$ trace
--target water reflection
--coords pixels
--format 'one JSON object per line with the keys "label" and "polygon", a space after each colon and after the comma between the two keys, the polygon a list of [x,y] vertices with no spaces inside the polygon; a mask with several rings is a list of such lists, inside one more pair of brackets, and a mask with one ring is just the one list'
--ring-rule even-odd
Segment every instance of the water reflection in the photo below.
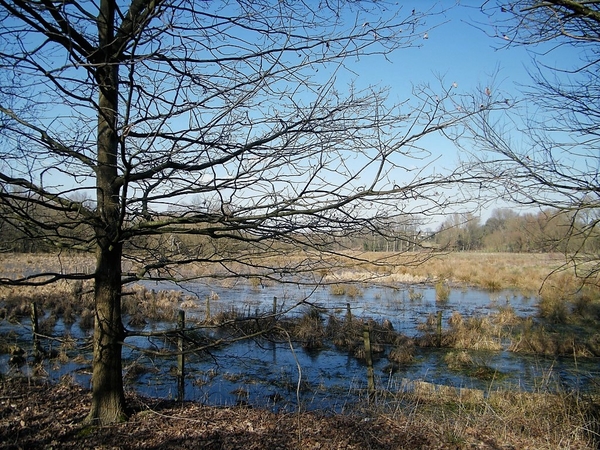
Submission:
{"label": "water reflection", "polygon": [[[214,405],[227,405],[245,403],[280,410],[294,410],[299,407],[344,412],[365,399],[367,369],[361,361],[331,345],[318,350],[309,350],[293,347],[288,343],[260,339],[243,341],[188,357],[185,391],[187,399]],[[452,312],[457,311],[464,317],[483,316],[497,312],[500,307],[511,306],[517,315],[524,317],[536,315],[535,300],[516,295],[511,292],[491,293],[473,289],[453,289],[447,302],[436,302],[434,288],[426,286],[393,288],[377,286],[360,286],[360,295],[352,297],[333,295],[328,287],[315,290],[293,284],[259,289],[246,284],[223,287],[189,283],[185,286],[187,293],[193,293],[199,300],[186,311],[190,320],[203,318],[206,313],[206,300],[213,298],[210,304],[211,314],[235,309],[252,313],[272,310],[275,296],[279,311],[308,299],[328,313],[344,317],[349,302],[353,316],[369,317],[379,321],[389,319],[396,331],[409,336],[418,335],[417,326],[430,315],[442,311],[445,327]],[[421,380],[435,384],[489,391],[507,388],[524,390],[585,389],[593,387],[598,375],[598,359],[548,358],[516,354],[504,351],[470,351],[470,356],[498,374],[483,380],[449,368],[444,358],[450,349],[417,348],[413,363],[392,367],[386,357],[375,359],[376,386],[394,392],[406,387],[406,380]],[[138,351],[125,347],[123,353],[126,386],[151,396],[173,398],[177,396],[176,358],[165,359],[141,355]],[[90,356],[84,361],[71,359],[67,362],[46,361],[42,369],[54,380],[68,373],[81,385],[90,386]],[[30,329],[23,325],[15,326],[3,321],[0,325],[0,332],[15,331],[14,342],[29,346]],[[37,369],[28,364],[17,369],[8,365],[8,356],[3,354],[0,358],[0,370],[5,373],[18,370],[25,376],[34,376]],[[66,326],[59,319],[55,329],[56,336],[66,332],[77,339],[87,335],[76,323]],[[142,348],[161,347],[165,342],[138,337],[128,340],[131,344]],[[168,283],[146,285],[155,290],[173,288]],[[166,324],[148,324],[144,330],[161,329]],[[300,308],[289,312],[296,315],[305,311]]]}

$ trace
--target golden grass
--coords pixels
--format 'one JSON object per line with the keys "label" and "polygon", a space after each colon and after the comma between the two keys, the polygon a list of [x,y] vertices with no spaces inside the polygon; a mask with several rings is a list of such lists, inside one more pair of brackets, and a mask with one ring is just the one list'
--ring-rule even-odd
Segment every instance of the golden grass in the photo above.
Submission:
{"label": "golden grass", "polygon": [[576,328],[572,329],[568,327],[559,331],[555,331],[546,327],[546,326],[534,323],[531,318],[526,318],[521,320],[521,324],[512,337],[508,350],[517,353],[523,353],[547,355],[564,355],[578,357],[587,357],[598,356],[600,350],[599,346],[598,333],[593,332],[589,333]]}
{"label": "golden grass", "polygon": [[[345,259],[342,255],[307,258],[301,264],[314,264],[321,282],[332,285],[353,282],[393,284],[408,284],[445,282],[450,286],[460,285],[480,288],[493,292],[505,290],[513,290],[529,297],[536,296],[545,288],[552,289],[557,286],[566,286],[573,290],[581,286],[580,280],[575,276],[574,268],[565,262],[564,254],[491,253],[468,252],[448,253],[418,252],[401,254],[380,252],[345,252]],[[269,263],[275,266],[296,258],[288,255],[285,260],[280,261],[276,258],[269,259]],[[594,293],[598,298],[600,290],[595,288]],[[322,268],[325,263],[328,269]]]}
{"label": "golden grass", "polygon": [[[551,273],[564,265],[564,256],[557,254],[482,253],[468,252],[440,254],[426,252],[419,252],[398,254],[381,252],[346,252],[345,257],[305,252],[265,257],[259,260],[263,267],[298,268],[297,274],[314,269],[315,280],[329,284],[353,282],[417,283],[445,280],[452,284],[460,284],[484,288],[494,291],[504,289],[517,289],[525,294],[534,295],[546,284],[572,286],[575,279],[572,269],[561,271],[549,277]],[[23,276],[37,271],[54,270],[92,274],[94,270],[94,259],[92,255],[81,255],[75,254],[58,256],[30,254],[0,254],[0,274],[14,276]],[[188,265],[179,272],[184,276],[221,277],[222,271],[207,263]],[[236,263],[231,271],[249,275],[260,273],[258,268],[253,269],[246,264]],[[124,271],[135,270],[126,261]],[[250,280],[253,284],[260,285],[260,278]]]}
{"label": "golden grass", "polygon": [[508,332],[505,328],[505,324],[495,318],[500,317],[507,313],[499,313],[488,316],[475,316],[464,319],[456,310],[448,320],[449,327],[444,329],[439,328],[439,317],[431,313],[426,321],[418,325],[417,329],[422,333],[416,340],[417,344],[422,347],[433,347],[437,346],[461,349],[484,350],[503,350],[502,338],[508,336]]}
{"label": "golden grass", "polygon": [[438,280],[435,284],[434,289],[435,287],[435,298],[437,302],[444,302],[448,301],[451,291],[450,286],[443,280]]}
{"label": "golden grass", "polygon": [[415,277],[423,277],[430,281],[447,280],[453,283],[479,287],[493,291],[505,289],[517,289],[525,293],[537,293],[541,288],[551,272],[562,266],[564,259],[559,255],[550,254],[476,253],[456,253],[435,255],[421,264],[415,265],[410,265],[410,255],[400,255],[395,258],[395,265],[405,265],[402,271]]}
{"label": "golden grass", "polygon": [[[438,436],[439,440],[435,448],[451,448],[455,449],[478,448],[577,449],[597,448],[596,402],[585,401],[569,393],[552,394],[503,391],[497,390],[484,397],[483,391],[438,386],[418,381],[408,383],[409,390],[397,394],[397,404],[402,405],[392,412],[383,412],[383,416],[414,431],[428,429],[432,435]],[[388,400],[387,405],[394,405],[393,401]]]}
{"label": "golden grass", "polygon": [[332,296],[346,296],[350,298],[356,298],[361,296],[362,292],[360,288],[355,284],[349,283],[335,283],[330,286],[330,292]]}
{"label": "golden grass", "polygon": [[316,308],[311,308],[297,320],[293,323],[290,334],[301,342],[302,347],[309,349],[317,349],[323,347],[326,334],[326,329],[323,318],[320,311]]}
{"label": "golden grass", "polygon": [[[61,280],[52,284],[40,286],[0,286],[0,298],[2,302],[2,315],[10,321],[15,321],[21,317],[29,317],[31,313],[31,304],[36,303],[41,323],[45,328],[42,332],[52,327],[51,321],[59,316],[64,317],[67,323],[74,320],[76,315],[81,315],[84,311],[92,309],[93,303],[91,282],[86,282],[67,280]],[[50,315],[43,321],[45,315]]]}
{"label": "golden grass", "polygon": [[[598,448],[599,436],[598,420],[600,400],[597,396],[566,391],[548,392],[543,381],[532,393],[520,390],[490,389],[487,393],[482,390],[433,384],[422,380],[401,379],[387,389],[376,393],[375,398],[364,402],[362,407],[368,416],[383,418],[395,424],[402,430],[409,430],[414,433],[427,429],[427,436],[437,436],[435,441],[422,442],[413,448],[440,448],[457,449],[480,448],[567,449],[587,449]],[[463,351],[450,351],[446,359],[447,364],[457,370],[485,367]],[[412,448],[407,441],[406,448]]]}

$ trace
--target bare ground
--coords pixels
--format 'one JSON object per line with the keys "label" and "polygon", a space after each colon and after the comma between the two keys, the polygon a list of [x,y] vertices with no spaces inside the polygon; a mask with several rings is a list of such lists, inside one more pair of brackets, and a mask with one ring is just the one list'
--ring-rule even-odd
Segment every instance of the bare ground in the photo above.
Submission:
{"label": "bare ground", "polygon": [[514,431],[505,426],[501,429],[492,421],[482,421],[476,424],[453,423],[441,414],[438,421],[434,419],[421,423],[410,413],[391,416],[383,414],[367,419],[363,416],[336,415],[327,416],[316,413],[274,413],[264,410],[245,407],[210,407],[195,403],[180,403],[132,396],[128,399],[134,410],[128,422],[105,427],[82,426],[82,421],[89,407],[90,391],[66,382],[53,386],[42,382],[20,379],[5,379],[0,382],[0,449],[189,449],[394,449],[490,449],[597,448],[584,438],[565,437],[563,442],[550,440],[542,434],[536,435],[525,425],[518,425]]}

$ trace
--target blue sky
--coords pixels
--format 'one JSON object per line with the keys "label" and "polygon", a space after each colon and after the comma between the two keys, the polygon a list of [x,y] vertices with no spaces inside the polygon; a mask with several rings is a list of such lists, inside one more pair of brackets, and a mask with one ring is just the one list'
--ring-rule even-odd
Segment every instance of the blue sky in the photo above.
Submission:
{"label": "blue sky", "polygon": [[[449,1],[434,2],[426,1],[399,1],[405,11],[430,9],[434,11],[445,10],[442,14],[430,16],[422,33],[427,33],[413,48],[401,49],[390,56],[388,62],[382,57],[370,58],[368,64],[361,65],[358,82],[362,84],[377,84],[391,86],[390,98],[401,100],[410,98],[413,85],[428,84],[435,88],[441,78],[446,86],[457,82],[459,92],[472,93],[485,90],[489,86],[502,96],[517,99],[522,97],[521,92],[526,85],[532,84],[528,70],[533,70],[532,57],[554,66],[557,60],[562,67],[577,62],[577,51],[558,49],[544,56],[541,48],[506,46],[506,40],[499,35],[495,38],[491,35],[499,31],[479,9],[482,2],[470,1],[453,2]],[[436,146],[444,156],[435,163],[448,167],[455,166],[459,157],[455,146],[442,138],[427,139],[428,145]],[[501,202],[485,206],[480,212],[484,222],[494,208],[510,206]]]}
{"label": "blue sky", "polygon": [[[486,30],[487,18],[479,11],[478,2],[463,2],[457,5],[447,0],[434,7],[434,11],[444,9],[444,14],[430,16],[423,30],[423,37],[415,42],[415,47],[399,50],[389,56],[387,61],[382,57],[367,58],[368,63],[361,65],[357,82],[361,84],[376,84],[390,86],[390,101],[402,101],[412,97],[412,90],[415,85],[429,84],[435,90],[439,90],[440,78],[446,87],[456,82],[458,93],[470,94],[485,90],[489,86],[512,98],[519,96],[517,86],[529,82],[527,68],[530,64],[531,56],[525,48],[498,49],[504,42],[486,35],[495,31],[492,25]],[[440,157],[434,164],[440,169],[456,167],[459,157],[455,145],[440,136],[430,136],[424,142],[434,152],[439,153]],[[434,2],[424,1],[400,2],[406,12],[415,8],[431,8]],[[489,205],[479,212],[484,222],[494,208],[507,206],[500,202]],[[430,228],[436,228],[443,218],[430,224]]]}
{"label": "blue sky", "polygon": [[[526,83],[529,79],[526,68],[531,65],[531,56],[528,50],[522,47],[498,48],[505,43],[501,40],[488,36],[485,32],[494,33],[494,26],[480,11],[478,6],[481,2],[461,2],[455,5],[452,1],[441,1],[441,8],[447,8],[443,14],[430,16],[424,29],[427,34],[415,48],[403,49],[390,56],[391,63],[378,58],[378,64],[368,64],[360,77],[365,77],[373,82],[377,80],[392,87],[402,96],[409,93],[411,83],[436,82],[436,77],[441,76],[449,82],[457,82],[461,89],[469,90],[488,85],[496,73],[501,89],[509,91],[514,90],[515,84]],[[406,10],[435,4],[426,0],[401,3]]]}

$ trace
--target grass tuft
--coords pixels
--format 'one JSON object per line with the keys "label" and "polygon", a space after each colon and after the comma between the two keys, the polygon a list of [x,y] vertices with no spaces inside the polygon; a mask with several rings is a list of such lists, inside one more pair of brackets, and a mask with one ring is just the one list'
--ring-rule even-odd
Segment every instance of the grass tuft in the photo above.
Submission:
{"label": "grass tuft", "polygon": [[447,282],[445,281],[441,281],[441,280],[435,283],[435,298],[437,302],[444,302],[448,301],[449,297],[450,297],[451,289]]}

